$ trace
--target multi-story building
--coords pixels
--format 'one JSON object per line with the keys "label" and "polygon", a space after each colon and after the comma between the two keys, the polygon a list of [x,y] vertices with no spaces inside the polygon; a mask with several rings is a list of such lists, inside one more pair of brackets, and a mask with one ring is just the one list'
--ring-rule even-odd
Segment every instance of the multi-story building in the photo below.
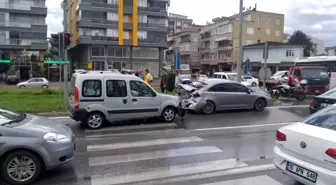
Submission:
{"label": "multi-story building", "polygon": [[187,30],[192,27],[193,21],[192,19],[188,19],[188,16],[178,14],[170,13],[169,14],[168,31],[168,33],[169,35],[174,34],[180,32],[184,30]]}
{"label": "multi-story building", "polygon": [[181,64],[189,64],[190,67],[193,72],[199,71],[200,67],[200,58],[199,47],[200,35],[199,33],[201,26],[194,25],[193,27],[188,29],[168,36],[168,40],[169,48],[166,52],[166,60],[168,64],[172,65],[174,62],[174,56],[176,52],[179,52],[181,57]]}
{"label": "multi-story building", "polygon": [[[201,44],[200,48],[201,56],[201,70],[211,74],[216,71],[227,71],[234,70],[236,66],[238,58],[238,45],[239,23],[239,15],[235,15],[228,17],[223,17],[212,19],[213,23],[202,28],[200,32],[201,36]],[[243,12],[244,16],[242,35],[242,45],[248,45],[268,41],[283,42],[284,36],[284,15],[274,13],[258,11],[255,9]]]}
{"label": "multi-story building", "polygon": [[336,46],[331,46],[333,47],[326,47],[325,50],[327,56],[336,56]]}
{"label": "multi-story building", "polygon": [[[324,41],[316,37],[310,36],[312,35],[307,35],[308,37],[311,41],[313,45],[312,46],[312,50],[310,55],[313,56],[319,56],[324,55],[326,54]],[[284,42],[288,42],[290,38],[291,35],[289,34],[284,34]]]}
{"label": "multi-story building", "polygon": [[66,10],[68,15],[67,25],[68,31],[73,35],[70,48],[70,57],[76,68],[88,68],[88,63],[92,62],[93,66],[93,70],[122,69],[149,69],[150,73],[156,78],[159,74],[160,63],[163,57],[163,49],[167,49],[168,9],[171,0],[67,0]]}
{"label": "multi-story building", "polygon": [[[41,67],[40,63],[44,61],[44,51],[48,50],[47,33],[47,26],[45,20],[47,13],[47,8],[45,5],[45,0],[2,0],[0,10],[0,73],[6,73],[11,64],[15,66],[15,71],[19,71],[20,78],[25,79],[30,77],[35,69],[39,72],[41,70],[36,69]],[[24,55],[21,55],[25,49]]]}

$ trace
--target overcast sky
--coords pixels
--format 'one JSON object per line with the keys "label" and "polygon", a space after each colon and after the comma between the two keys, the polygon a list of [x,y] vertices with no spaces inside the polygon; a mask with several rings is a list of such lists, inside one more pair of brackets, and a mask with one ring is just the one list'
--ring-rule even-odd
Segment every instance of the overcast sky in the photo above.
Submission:
{"label": "overcast sky", "polygon": [[[305,32],[305,33],[321,39],[325,42],[325,46],[332,46],[336,45],[336,39],[334,36],[336,29],[336,0],[253,0],[244,0],[244,6],[248,8],[250,6],[254,7],[254,4],[257,3],[257,10],[279,13],[285,14],[285,32],[290,34],[294,31],[299,29]],[[220,16],[229,16],[239,12],[239,0],[171,0],[171,5],[169,9],[169,13],[176,13],[186,15],[193,19],[196,24],[204,24],[208,21],[210,21],[214,18]],[[62,11],[60,7],[61,0],[47,0],[48,12],[47,21],[49,34],[63,30],[62,23]]]}

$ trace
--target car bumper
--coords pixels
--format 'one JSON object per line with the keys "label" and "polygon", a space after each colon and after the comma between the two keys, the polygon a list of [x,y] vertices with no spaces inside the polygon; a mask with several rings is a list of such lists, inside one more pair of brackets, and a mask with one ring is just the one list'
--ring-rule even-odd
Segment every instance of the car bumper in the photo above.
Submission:
{"label": "car bumper", "polygon": [[[335,178],[336,180],[336,176],[335,172],[307,162],[292,156],[280,150],[279,146],[275,146],[274,149],[274,157],[273,162],[274,160],[274,165],[280,170],[286,174],[290,176],[296,180],[306,185],[317,185],[315,184],[323,185],[327,185],[334,184]],[[305,179],[286,170],[286,163],[287,161],[291,162],[302,167],[317,173],[317,179],[316,183],[314,183]]]}
{"label": "car bumper", "polygon": [[199,101],[191,99],[186,99],[188,100],[183,100],[182,104],[182,108],[186,110],[190,110],[195,112],[199,112],[203,109],[206,104],[206,102],[204,101],[199,100]]}
{"label": "car bumper", "polygon": [[69,117],[76,121],[81,121],[81,122],[85,121],[86,117],[87,119],[88,112],[84,109],[81,109],[77,110],[71,110],[73,111],[69,110],[68,113]]}
{"label": "car bumper", "polygon": [[48,161],[46,164],[47,171],[48,170],[49,170],[63,165],[73,160],[76,148],[76,143],[74,137],[71,142],[67,143],[58,144],[56,143],[50,143],[48,149],[45,150],[48,151]]}
{"label": "car bumper", "polygon": [[310,104],[309,111],[311,114],[312,114],[320,110],[322,110],[317,108],[316,108],[311,105]]}

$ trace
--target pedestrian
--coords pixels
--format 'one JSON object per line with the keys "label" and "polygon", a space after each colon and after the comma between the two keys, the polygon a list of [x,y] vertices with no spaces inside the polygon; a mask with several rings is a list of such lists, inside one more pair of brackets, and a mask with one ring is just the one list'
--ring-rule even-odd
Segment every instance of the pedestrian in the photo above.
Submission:
{"label": "pedestrian", "polygon": [[178,89],[177,91],[178,85],[180,82],[179,73],[178,69],[176,72],[175,79],[175,93],[177,93]]}
{"label": "pedestrian", "polygon": [[151,73],[150,75],[148,68],[147,70],[146,68],[145,72],[144,81],[149,85],[151,85],[152,79]]}
{"label": "pedestrian", "polygon": [[162,93],[166,93],[166,86],[168,79],[168,74],[166,70],[166,69],[163,68],[161,72],[161,76],[160,85],[161,91]]}

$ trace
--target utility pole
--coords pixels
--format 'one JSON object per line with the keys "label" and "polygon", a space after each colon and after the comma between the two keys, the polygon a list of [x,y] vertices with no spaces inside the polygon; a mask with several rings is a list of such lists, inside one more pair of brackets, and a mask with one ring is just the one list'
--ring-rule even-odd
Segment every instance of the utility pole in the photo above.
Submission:
{"label": "utility pole", "polygon": [[[59,64],[59,108],[63,107],[61,105],[62,100],[61,99],[61,90],[60,92],[61,87],[61,83],[62,69],[61,64]],[[62,44],[61,42],[62,34],[60,33],[58,33],[58,38],[59,46],[58,44],[59,48],[58,46],[59,54],[59,60],[61,60],[61,51],[63,42]]]}
{"label": "utility pole", "polygon": [[63,1],[63,25],[64,29],[63,33],[63,48],[61,49],[64,49],[64,62],[63,67],[64,65],[64,72],[63,70],[64,76],[64,102],[65,108],[68,102],[68,64],[66,63],[67,61],[67,54],[68,46],[65,46],[65,36],[64,34],[67,33],[68,28],[67,27],[67,10],[66,12],[67,6],[67,1]]}
{"label": "utility pole", "polygon": [[241,83],[242,70],[243,52],[242,43],[243,19],[243,0],[240,0],[239,9],[239,29],[238,46],[238,52],[237,69],[237,82]]}
{"label": "utility pole", "polygon": [[264,72],[263,84],[263,88],[264,92],[266,90],[266,86],[267,72],[267,66],[268,50],[268,44],[269,43],[265,42],[264,55],[264,66],[263,64]]}

